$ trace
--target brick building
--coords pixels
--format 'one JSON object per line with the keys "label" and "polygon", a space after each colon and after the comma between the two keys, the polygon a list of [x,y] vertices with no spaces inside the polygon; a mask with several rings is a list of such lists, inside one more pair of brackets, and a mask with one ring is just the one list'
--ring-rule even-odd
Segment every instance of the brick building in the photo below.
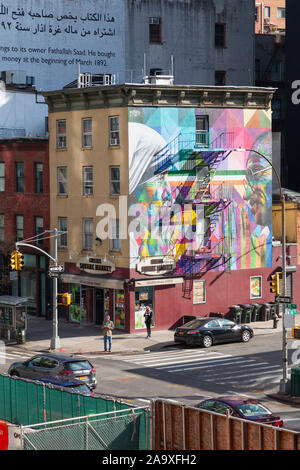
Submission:
{"label": "brick building", "polygon": [[48,154],[48,140],[44,138],[14,137],[16,138],[0,138],[0,229],[1,271],[1,287],[2,293],[9,293],[29,298],[28,312],[46,317],[47,307],[48,290],[46,273],[48,261],[47,257],[36,250],[22,247],[21,251],[24,255],[24,268],[19,272],[9,272],[9,257],[16,241],[27,240],[31,244],[35,245],[46,251],[49,251],[49,239],[36,241],[32,238],[42,233],[49,228],[50,217],[49,208],[49,177]]}
{"label": "brick building", "polygon": [[263,2],[255,1],[255,34],[268,34],[285,32],[286,24],[286,0],[267,0]]}

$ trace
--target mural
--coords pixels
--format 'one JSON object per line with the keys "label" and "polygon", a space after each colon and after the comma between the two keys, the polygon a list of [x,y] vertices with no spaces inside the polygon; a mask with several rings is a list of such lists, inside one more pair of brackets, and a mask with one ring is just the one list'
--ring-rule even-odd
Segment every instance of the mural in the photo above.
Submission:
{"label": "mural", "polygon": [[209,269],[242,269],[271,266],[272,241],[272,172],[269,164],[256,151],[271,159],[271,145],[270,114],[264,110],[149,107],[145,108],[129,108],[129,172],[131,231],[130,235],[131,267],[135,267],[138,260],[144,257],[172,257],[176,259],[176,270],[178,274],[195,273]]}

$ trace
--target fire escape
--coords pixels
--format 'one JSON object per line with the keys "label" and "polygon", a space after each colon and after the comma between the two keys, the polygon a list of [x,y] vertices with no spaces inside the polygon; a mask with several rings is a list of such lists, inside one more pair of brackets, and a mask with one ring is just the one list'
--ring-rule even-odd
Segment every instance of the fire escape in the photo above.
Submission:
{"label": "fire escape", "polygon": [[[190,174],[195,175],[195,184],[191,185],[187,178],[178,189],[175,200],[175,204],[191,204],[195,212],[198,205],[204,205],[205,216],[208,223],[203,238],[203,245],[194,250],[188,250],[182,254],[179,263],[184,269],[185,275],[184,296],[190,296],[194,276],[200,272],[204,272],[220,266],[226,267],[231,255],[225,251],[226,245],[228,251],[228,240],[225,244],[224,235],[216,230],[222,220],[222,215],[231,202],[229,190],[221,184],[212,188],[211,184],[219,167],[227,158],[234,148],[234,136],[232,132],[222,131],[212,140],[210,131],[197,131],[192,134],[180,134],[156,154],[154,175],[163,176],[167,172],[168,176]],[[169,253],[175,249],[176,241],[170,242]]]}

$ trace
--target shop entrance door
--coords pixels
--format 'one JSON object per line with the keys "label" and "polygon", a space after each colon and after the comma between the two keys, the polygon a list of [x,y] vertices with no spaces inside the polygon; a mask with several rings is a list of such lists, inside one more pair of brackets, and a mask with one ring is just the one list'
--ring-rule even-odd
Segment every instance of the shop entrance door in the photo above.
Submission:
{"label": "shop entrance door", "polygon": [[102,289],[96,289],[95,292],[95,321],[96,325],[102,325],[102,324],[104,320],[104,290]]}

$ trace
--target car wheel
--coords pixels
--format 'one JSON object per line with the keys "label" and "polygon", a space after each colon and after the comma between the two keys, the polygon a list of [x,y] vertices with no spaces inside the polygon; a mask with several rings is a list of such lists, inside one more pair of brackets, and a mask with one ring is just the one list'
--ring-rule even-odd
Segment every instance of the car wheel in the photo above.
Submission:
{"label": "car wheel", "polygon": [[208,348],[212,346],[213,342],[212,337],[208,335],[205,335],[202,340],[202,345],[203,347]]}
{"label": "car wheel", "polygon": [[241,338],[242,342],[247,342],[251,339],[251,335],[249,331],[246,330],[242,332]]}
{"label": "car wheel", "polygon": [[16,371],[12,371],[14,372],[11,372],[10,376],[20,377],[19,373]]}

